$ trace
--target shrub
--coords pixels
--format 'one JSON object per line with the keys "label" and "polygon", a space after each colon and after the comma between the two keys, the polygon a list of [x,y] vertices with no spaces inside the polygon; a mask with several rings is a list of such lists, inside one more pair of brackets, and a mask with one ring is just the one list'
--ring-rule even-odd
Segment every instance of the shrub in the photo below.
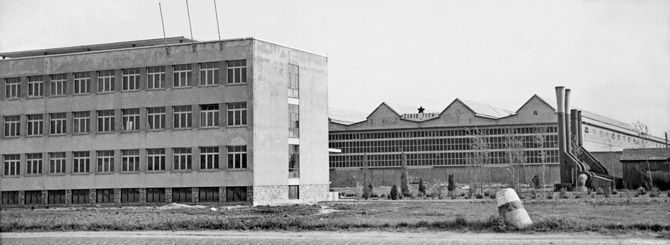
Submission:
{"label": "shrub", "polygon": [[559,196],[560,198],[567,199],[568,197],[567,190],[565,188],[561,188],[559,192],[560,193]]}
{"label": "shrub", "polygon": [[399,196],[398,189],[397,185],[393,185],[392,187],[389,195],[392,200],[397,200]]}
{"label": "shrub", "polygon": [[453,179],[453,174],[449,174],[448,177],[448,191],[450,191],[450,192],[455,190],[455,187]]}
{"label": "shrub", "polygon": [[366,200],[373,196],[373,187],[371,183],[368,184],[368,185],[363,188],[363,196]]}
{"label": "shrub", "polygon": [[419,180],[419,185],[418,189],[420,194],[423,196],[427,195],[426,194],[426,189],[424,185],[424,183],[422,179]]}
{"label": "shrub", "polygon": [[643,187],[639,187],[637,190],[637,194],[640,195],[645,195],[646,193],[646,189]]}
{"label": "shrub", "polygon": [[496,194],[494,193],[492,193],[488,196],[492,199],[496,199]]}
{"label": "shrub", "polygon": [[481,199],[484,197],[480,194],[477,194],[476,197],[476,199]]}

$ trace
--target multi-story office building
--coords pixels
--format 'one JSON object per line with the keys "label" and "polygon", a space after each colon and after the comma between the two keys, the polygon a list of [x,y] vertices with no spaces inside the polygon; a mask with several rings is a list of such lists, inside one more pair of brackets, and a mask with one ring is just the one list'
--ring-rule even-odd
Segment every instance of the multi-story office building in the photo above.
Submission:
{"label": "multi-story office building", "polygon": [[[457,99],[440,112],[424,112],[424,108],[416,108],[383,103],[365,118],[358,120],[347,113],[330,113],[330,147],[342,151],[330,154],[330,178],[334,187],[362,184],[362,169],[366,164],[375,185],[392,185],[399,183],[402,154],[406,156],[410,176],[416,180],[420,178],[427,182],[446,181],[449,174],[453,174],[457,182],[468,182],[472,176],[483,178],[488,182],[507,183],[513,176],[525,183],[536,175],[550,184],[561,183],[559,168],[559,137],[556,110],[552,105],[535,95],[517,110],[512,111],[480,103]],[[622,148],[632,146],[662,147],[665,143],[661,138],[636,134],[628,124],[585,112],[581,116],[582,145],[588,150],[601,150],[603,145]],[[474,170],[472,166],[484,166],[480,169]],[[598,136],[607,133],[607,138]]]}
{"label": "multi-story office building", "polygon": [[196,42],[182,38],[168,38],[0,54],[0,154],[2,162],[0,185],[3,205],[42,204],[158,203],[171,202],[200,203],[234,203],[267,204],[323,201],[328,195],[327,94],[327,61],[325,57],[251,38],[204,42]]}

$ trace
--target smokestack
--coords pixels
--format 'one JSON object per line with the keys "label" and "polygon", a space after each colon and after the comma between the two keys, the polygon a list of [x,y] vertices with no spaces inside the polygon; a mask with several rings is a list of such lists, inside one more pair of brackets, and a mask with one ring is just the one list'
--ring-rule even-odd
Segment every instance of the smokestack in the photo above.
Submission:
{"label": "smokestack", "polygon": [[582,112],[581,110],[577,110],[577,124],[578,132],[577,130],[578,139],[578,143],[580,146],[583,145],[583,141],[582,124]]}
{"label": "smokestack", "polygon": [[564,87],[562,86],[559,86],[555,87],[557,102],[558,129],[559,152],[559,158],[563,158],[561,157],[565,151],[565,129],[564,108],[563,110],[564,102]]}
{"label": "smokestack", "polygon": [[564,126],[565,124],[565,143],[566,141],[565,148],[565,152],[570,153],[571,151],[571,144],[572,140],[571,137],[570,116],[569,97],[570,93],[570,89],[565,89],[564,105],[565,115],[564,119],[565,121]]}
{"label": "smokestack", "polygon": [[[570,123],[571,131],[571,139],[577,144],[575,145],[579,145],[579,132],[580,130],[578,122],[578,110],[576,109],[571,109],[570,119],[571,125]],[[571,144],[571,148],[575,146]]]}

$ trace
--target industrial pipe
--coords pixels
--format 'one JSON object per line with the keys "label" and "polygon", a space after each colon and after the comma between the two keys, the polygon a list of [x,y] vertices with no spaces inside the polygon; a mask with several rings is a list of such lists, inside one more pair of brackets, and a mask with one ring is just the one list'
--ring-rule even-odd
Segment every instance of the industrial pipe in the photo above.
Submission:
{"label": "industrial pipe", "polygon": [[570,133],[571,135],[570,118],[570,112],[569,101],[570,89],[565,89],[564,103],[565,103],[564,107],[565,113],[564,121],[565,129],[564,131],[566,143],[565,148],[565,152],[569,154],[570,152],[571,154],[571,145],[572,139]]}

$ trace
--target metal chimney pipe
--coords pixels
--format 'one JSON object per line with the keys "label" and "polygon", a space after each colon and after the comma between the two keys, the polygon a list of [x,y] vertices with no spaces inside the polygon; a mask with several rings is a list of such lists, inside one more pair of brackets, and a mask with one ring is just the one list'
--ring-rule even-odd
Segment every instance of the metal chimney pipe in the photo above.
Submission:
{"label": "metal chimney pipe", "polygon": [[577,131],[578,139],[578,143],[581,147],[583,144],[583,137],[582,118],[582,112],[581,110],[577,110],[577,125],[578,131]]}
{"label": "metal chimney pipe", "polygon": [[570,89],[565,89],[565,95],[564,100],[565,106],[564,104],[565,116],[564,118],[565,122],[565,141],[566,143],[565,148],[565,152],[570,153],[571,151],[571,144],[572,140],[571,137],[570,116],[569,97],[570,93]]}
{"label": "metal chimney pipe", "polygon": [[573,147],[576,145],[579,145],[579,133],[580,129],[578,121],[578,110],[576,109],[572,109],[571,111],[570,118],[571,126],[570,124],[571,130],[571,135],[572,139],[576,144],[570,146]]}
{"label": "metal chimney pipe", "polygon": [[559,159],[564,157],[562,157],[565,152],[565,129],[564,108],[563,110],[564,102],[564,87],[562,86],[555,87],[557,103],[558,130],[559,152]]}

